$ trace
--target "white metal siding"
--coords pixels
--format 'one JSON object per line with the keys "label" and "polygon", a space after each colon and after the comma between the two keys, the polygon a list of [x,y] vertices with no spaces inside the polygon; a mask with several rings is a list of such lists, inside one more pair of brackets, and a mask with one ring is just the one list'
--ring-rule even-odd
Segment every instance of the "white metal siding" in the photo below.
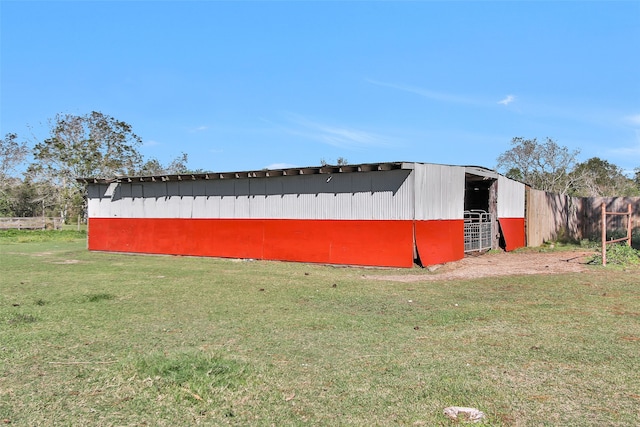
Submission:
{"label": "white metal siding", "polygon": [[193,190],[193,181],[179,181],[178,184],[179,197],[178,201],[179,207],[179,218],[192,218],[192,212],[194,203]]}
{"label": "white metal siding", "polygon": [[233,199],[234,207],[233,218],[251,218],[251,213],[250,204],[251,200],[250,193],[250,179],[236,179],[234,182],[234,201]]}
{"label": "white metal siding", "polygon": [[157,208],[158,200],[159,196],[163,198],[166,193],[166,187],[165,183],[161,182],[155,183],[147,183],[143,185],[143,194],[144,198],[143,203],[143,208],[146,216],[148,212],[154,212]]}
{"label": "white metal siding", "polygon": [[265,211],[265,218],[282,218],[284,214],[283,203],[283,187],[282,178],[278,177],[275,177],[270,179],[266,179]]}
{"label": "white metal siding", "polygon": [[[180,207],[181,203],[180,190],[180,183],[176,181],[174,182],[167,182],[167,195],[165,198],[165,202],[163,206],[157,206],[164,211],[159,212],[161,217],[174,218],[180,218]],[[147,218],[151,213],[146,213]]]}
{"label": "white metal siding", "polygon": [[374,197],[372,196],[374,185],[373,178],[369,179],[366,177],[359,178],[355,176],[352,176],[351,185],[350,202],[351,200],[351,214],[353,218],[366,219],[372,219],[375,217],[374,208]]}
{"label": "white metal siding", "polygon": [[129,185],[118,185],[115,190],[112,197],[112,203],[110,212],[112,217],[130,217],[131,213],[130,204],[130,193],[131,193]]}
{"label": "white metal siding", "polygon": [[415,216],[417,220],[459,219],[463,219],[464,211],[465,167],[430,164],[415,164]]}
{"label": "white metal siding", "polygon": [[382,173],[372,173],[372,191],[373,217],[364,219],[387,220],[413,220],[414,216],[414,181],[413,170],[395,170]]}
{"label": "white metal siding", "polygon": [[198,180],[193,182],[193,212],[192,216],[195,218],[204,218],[207,212],[207,203],[206,188],[205,181]]}
{"label": "white metal siding", "polygon": [[259,179],[257,180],[249,180],[249,210],[251,218],[266,218],[266,179]]}
{"label": "white metal siding", "polygon": [[143,188],[142,184],[131,184],[131,212],[132,216],[137,217],[144,216],[144,205]]}
{"label": "white metal siding", "polygon": [[219,218],[235,218],[235,203],[236,199],[235,194],[235,180],[220,180],[212,183],[214,187],[214,194],[211,199],[214,199],[214,206],[217,204],[219,208]]}
{"label": "white metal siding", "polygon": [[519,182],[510,179],[500,175],[498,178],[498,193],[497,197],[498,213],[498,218],[524,218],[525,214],[525,185]]}
{"label": "white metal siding", "polygon": [[106,185],[89,184],[89,216],[94,217],[187,218],[272,218],[295,219],[324,219],[407,220],[413,218],[413,176],[410,169],[386,171],[320,174],[275,177],[184,181],[120,183],[115,188],[113,198],[105,197]]}
{"label": "white metal siding", "polygon": [[111,196],[104,196],[108,188],[108,185],[93,184],[95,185],[89,185],[87,189],[88,207],[88,216],[91,217],[110,216],[111,200]]}

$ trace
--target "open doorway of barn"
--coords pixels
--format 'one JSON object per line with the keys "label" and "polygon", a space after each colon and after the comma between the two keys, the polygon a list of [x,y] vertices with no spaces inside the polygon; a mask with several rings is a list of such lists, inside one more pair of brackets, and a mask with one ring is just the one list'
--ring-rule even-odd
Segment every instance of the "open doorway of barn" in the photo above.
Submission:
{"label": "open doorway of barn", "polygon": [[468,170],[465,175],[464,220],[464,253],[478,252],[500,248],[499,229],[497,219],[497,188],[498,184],[497,175],[488,171],[475,171],[471,174]]}

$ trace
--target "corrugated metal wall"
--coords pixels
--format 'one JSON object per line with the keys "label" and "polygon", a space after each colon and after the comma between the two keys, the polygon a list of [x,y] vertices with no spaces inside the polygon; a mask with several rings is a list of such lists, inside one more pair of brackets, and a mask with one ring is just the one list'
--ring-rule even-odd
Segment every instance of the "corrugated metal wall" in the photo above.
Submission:
{"label": "corrugated metal wall", "polygon": [[465,167],[430,164],[415,164],[415,210],[414,237],[418,256],[422,265],[431,265],[461,259],[464,255],[464,231],[463,227],[465,180]]}
{"label": "corrugated metal wall", "polygon": [[465,167],[430,164],[415,164],[415,220],[464,219]]}
{"label": "corrugated metal wall", "polygon": [[524,218],[525,214],[525,185],[500,175],[498,177],[498,185],[497,212],[499,218]]}
{"label": "corrugated metal wall", "polygon": [[[98,217],[111,217],[111,196],[109,192],[109,185],[101,184],[87,184],[87,212],[89,218]],[[115,188],[116,184],[112,184],[112,188]]]}
{"label": "corrugated metal wall", "polygon": [[[120,182],[115,188],[100,184],[89,184],[89,217],[160,218],[278,218],[301,219],[358,219],[407,220],[462,219],[464,209],[465,167],[414,163],[414,173],[409,169],[369,172],[303,175],[275,177],[132,183]],[[524,217],[524,184],[499,176],[498,193],[498,217]],[[108,197],[109,189],[113,190],[112,198]]]}
{"label": "corrugated metal wall", "polygon": [[[120,182],[115,188],[98,184],[89,184],[89,217],[149,218],[225,218],[312,219],[413,220],[413,176],[408,169],[386,171],[322,174],[275,177],[132,183]],[[113,195],[109,198],[109,188],[113,190]]]}

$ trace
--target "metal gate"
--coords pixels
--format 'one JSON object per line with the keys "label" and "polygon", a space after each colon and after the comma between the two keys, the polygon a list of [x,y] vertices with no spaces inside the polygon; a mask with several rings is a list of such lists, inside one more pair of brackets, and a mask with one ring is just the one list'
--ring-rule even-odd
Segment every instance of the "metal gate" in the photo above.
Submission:
{"label": "metal gate", "polygon": [[488,250],[492,248],[492,217],[490,213],[480,210],[464,211],[464,252],[470,252]]}

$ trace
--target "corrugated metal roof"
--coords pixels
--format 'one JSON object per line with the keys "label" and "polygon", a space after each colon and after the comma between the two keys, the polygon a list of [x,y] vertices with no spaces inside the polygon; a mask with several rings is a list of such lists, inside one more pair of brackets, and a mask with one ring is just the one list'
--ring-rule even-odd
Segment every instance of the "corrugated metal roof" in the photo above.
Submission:
{"label": "corrugated metal roof", "polygon": [[78,178],[77,181],[83,183],[106,184],[117,182],[138,182],[202,180],[227,179],[252,178],[291,176],[317,174],[326,174],[358,172],[384,171],[402,169],[413,169],[414,163],[402,162],[386,162],[384,163],[372,163],[353,165],[343,165],[339,166],[331,165],[309,167],[278,169],[269,169],[253,171],[227,172],[213,172],[190,174],[160,175],[144,176],[119,176],[112,178],[96,178],[92,177]]}
{"label": "corrugated metal roof", "polygon": [[182,174],[138,176],[118,176],[111,178],[83,177],[76,180],[81,183],[106,184],[122,182],[164,182],[230,179],[253,178],[262,178],[303,175],[344,173],[382,171],[395,170],[401,169],[414,170],[416,164],[428,165],[465,167],[468,174],[487,179],[496,179],[500,174],[494,170],[480,166],[470,165],[446,165],[433,163],[415,162],[384,162],[380,163],[370,163],[351,165],[329,165],[279,169],[268,169],[249,171],[225,172],[212,172],[189,174]]}

